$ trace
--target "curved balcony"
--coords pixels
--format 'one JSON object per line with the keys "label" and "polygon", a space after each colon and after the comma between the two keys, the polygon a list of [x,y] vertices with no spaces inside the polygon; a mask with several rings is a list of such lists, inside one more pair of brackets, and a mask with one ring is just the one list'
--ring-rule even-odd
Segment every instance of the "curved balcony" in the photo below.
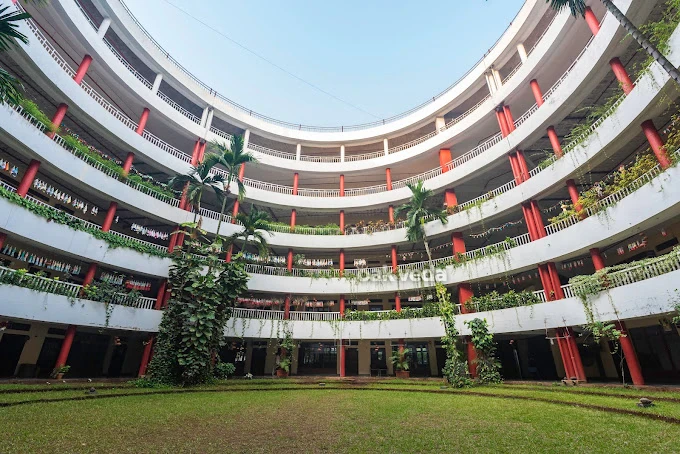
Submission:
{"label": "curved balcony", "polygon": [[[296,140],[325,143],[332,142],[345,143],[377,137],[381,139],[386,136],[425,120],[432,119],[468,93],[472,87],[476,88],[483,85],[483,75],[491,63],[503,64],[516,51],[515,47],[520,35],[528,35],[540,20],[547,9],[545,4],[535,0],[528,0],[504,34],[479,63],[451,87],[417,108],[391,118],[368,124],[344,127],[314,127],[283,122],[258,114],[227,99],[200,81],[169,55],[143,28],[126,7],[122,1],[110,2],[95,2],[99,9],[116,23],[124,40],[132,45],[135,51],[145,59],[154,63],[166,77],[176,83],[177,87],[192,98],[201,98],[205,105],[211,105],[231,122],[245,128],[262,131],[270,135],[283,137],[284,141]],[[68,4],[68,0],[59,0],[59,6],[71,15],[76,6]]]}
{"label": "curved balcony", "polygon": [[[444,336],[444,326],[439,317],[377,321],[330,321],[333,313],[310,313],[321,315],[313,320],[296,320],[284,321],[277,317],[276,311],[236,309],[225,330],[226,336],[261,339],[274,338],[285,329],[290,330],[294,339],[311,341],[316,340],[358,340],[363,339],[380,340],[419,339],[438,338]],[[664,267],[651,267],[641,276],[639,270],[633,268],[612,273],[611,288],[589,298],[589,306],[593,313],[598,314],[597,319],[602,321],[634,319],[671,313],[675,311],[673,301],[668,298],[667,289],[675,287],[680,277],[680,258]],[[514,308],[457,315],[454,320],[460,336],[471,335],[470,329],[464,322],[479,318],[487,320],[490,332],[497,334],[544,332],[549,329],[584,325],[588,322],[583,303],[566,285],[565,299]]]}
{"label": "curved balcony", "polygon": [[[442,169],[438,168],[394,183],[395,190],[386,192],[386,185],[380,185],[363,188],[348,188],[345,192],[347,197],[339,197],[339,190],[299,189],[298,196],[292,196],[292,187],[246,179],[245,183],[252,188],[248,196],[249,200],[280,206],[291,206],[319,210],[333,210],[385,206],[405,201],[410,195],[404,184],[424,178],[433,189],[440,190],[447,185],[459,184],[472,177],[475,171],[501,158],[516,146],[526,145],[526,139],[551,121],[559,113],[557,108],[569,100],[573,100],[573,94],[587,91],[583,80],[590,80],[584,74],[590,75],[596,67],[595,63],[606,60],[612,55],[604,55],[604,47],[612,47],[611,41],[618,29],[618,23],[614,20],[605,20],[594,45],[586,47],[593,52],[584,52],[553,88],[546,93],[547,101],[543,108],[532,107],[515,122],[520,127],[504,141],[497,135],[447,165],[454,170],[442,176]],[[130,139],[130,145],[138,144],[139,137],[129,132],[136,126],[130,119],[125,137]],[[140,153],[154,160],[160,156],[147,146]],[[561,85],[570,88],[571,92],[566,90],[553,102],[552,96]],[[79,94],[77,88],[64,80],[64,88],[71,88],[74,96]],[[172,154],[186,161],[188,156],[175,149]],[[186,171],[186,163],[181,163],[179,169],[171,169],[178,172]],[[48,49],[48,53],[56,59],[56,52]],[[581,77],[566,78],[571,72]],[[65,62],[57,60],[61,67],[67,66]],[[101,104],[103,98],[99,97],[94,99]],[[109,112],[114,107],[110,106],[104,106]],[[272,197],[270,192],[282,195]],[[483,154],[484,158],[472,159]],[[89,89],[84,86],[85,92],[90,93]],[[572,84],[563,82],[568,79]]]}

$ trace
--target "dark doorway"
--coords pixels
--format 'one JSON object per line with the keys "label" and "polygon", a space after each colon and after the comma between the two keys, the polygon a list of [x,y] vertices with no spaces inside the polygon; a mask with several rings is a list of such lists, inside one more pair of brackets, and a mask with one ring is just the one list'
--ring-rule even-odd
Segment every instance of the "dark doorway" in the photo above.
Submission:
{"label": "dark doorway", "polygon": [[239,377],[243,376],[245,373],[245,368],[246,346],[243,344],[240,345],[234,341],[224,346],[220,351],[219,357],[222,362],[234,364],[235,368],[234,376]]}
{"label": "dark doorway", "polygon": [[122,373],[122,370],[124,362],[128,347],[125,343],[121,345],[115,345],[113,348],[111,359],[107,373],[107,377],[120,377]]}
{"label": "dark doorway", "polygon": [[43,343],[37,362],[37,378],[49,378],[55,366],[63,340],[58,338],[46,337]]}
{"label": "dark doorway", "polygon": [[337,346],[333,343],[302,343],[299,348],[298,361],[298,375],[337,375]]}
{"label": "dark doorway", "polygon": [[680,337],[676,328],[672,324],[665,327],[659,325],[640,328],[634,328],[629,330],[645,381],[652,383],[674,383],[680,381]]}
{"label": "dark doorway", "polygon": [[103,365],[110,340],[110,336],[91,333],[76,333],[67,361],[67,365],[72,366],[67,376],[71,378],[84,377],[100,377],[103,373]]}
{"label": "dark doorway", "polygon": [[10,377],[14,376],[24,345],[29,338],[29,335],[4,334],[0,342],[0,377]]}
{"label": "dark doorway", "polygon": [[387,360],[386,351],[385,347],[381,346],[371,347],[371,362],[370,366],[371,372],[371,376],[387,376]]}
{"label": "dark doorway", "polygon": [[[251,369],[250,373],[255,376],[265,376],[265,363],[267,355],[267,351],[266,344],[261,346],[259,345],[254,345],[252,351],[251,365]],[[269,373],[271,374],[271,370]]]}
{"label": "dark doorway", "polygon": [[[415,377],[425,377],[431,375],[428,351],[428,343],[414,343],[412,344],[407,344],[406,347],[410,353],[410,376]],[[399,349],[397,345],[395,349]]]}
{"label": "dark doorway", "polygon": [[357,376],[359,373],[359,352],[357,348],[345,348],[345,374],[348,376]]}
{"label": "dark doorway", "polygon": [[504,379],[515,380],[554,380],[558,379],[556,367],[549,340],[542,336],[534,336],[530,337],[515,339],[502,339],[497,342],[497,357],[501,364],[501,374]]}
{"label": "dark doorway", "polygon": [[446,350],[442,347],[437,347],[436,349],[437,371],[438,376],[442,377],[443,375],[443,369],[446,363]]}

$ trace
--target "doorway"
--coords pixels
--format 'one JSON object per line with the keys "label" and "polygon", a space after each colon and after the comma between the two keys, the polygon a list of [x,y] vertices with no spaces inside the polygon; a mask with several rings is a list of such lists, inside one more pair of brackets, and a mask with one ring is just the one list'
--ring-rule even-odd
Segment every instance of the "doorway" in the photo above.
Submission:
{"label": "doorway", "polygon": [[24,345],[29,339],[29,335],[4,334],[0,342],[0,358],[3,358],[0,362],[0,377],[10,377],[14,376]]}
{"label": "doorway", "polygon": [[359,353],[358,348],[345,348],[345,372],[346,376],[357,376],[359,373]]}

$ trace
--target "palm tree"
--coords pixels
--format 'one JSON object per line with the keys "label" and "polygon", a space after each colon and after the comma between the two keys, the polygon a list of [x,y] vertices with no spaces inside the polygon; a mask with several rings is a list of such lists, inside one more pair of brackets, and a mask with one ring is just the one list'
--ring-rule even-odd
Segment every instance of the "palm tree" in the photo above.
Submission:
{"label": "palm tree", "polygon": [[227,170],[227,177],[225,182],[223,182],[223,188],[225,195],[223,199],[216,234],[219,238],[219,234],[223,216],[226,206],[227,196],[230,192],[230,188],[232,181],[236,181],[238,188],[238,199],[242,200],[245,195],[245,187],[242,182],[238,177],[242,166],[247,163],[257,162],[257,159],[250,153],[244,150],[244,137],[239,135],[235,135],[231,137],[229,145],[215,141],[210,144],[210,149],[219,155],[220,159],[219,163],[225,166]]}
{"label": "palm tree", "polygon": [[220,174],[211,174],[213,168],[221,158],[220,156],[212,153],[208,153],[203,162],[196,166],[192,166],[188,174],[184,175],[177,175],[171,178],[167,185],[177,190],[186,190],[186,200],[195,207],[194,218],[195,225],[200,208],[201,201],[205,188],[211,188],[220,202],[224,196],[223,188],[224,176]]}
{"label": "palm tree", "polygon": [[[0,8],[0,52],[6,51],[17,45],[17,41],[28,45],[28,37],[19,31],[17,22],[31,18],[30,14],[17,11],[5,12],[11,7],[8,6]],[[23,88],[19,82],[3,68],[0,68],[0,99],[6,101],[16,104],[21,100],[22,96],[20,90]],[[34,0],[33,3],[43,3],[45,0]]]}
{"label": "palm tree", "polygon": [[243,245],[242,250],[243,252],[252,240],[256,246],[261,257],[267,256],[269,252],[269,245],[264,233],[272,235],[270,224],[270,218],[267,212],[260,210],[252,204],[249,214],[241,213],[237,214],[237,220],[244,228],[240,231],[235,233],[229,237],[227,241],[230,245],[234,243],[239,239],[243,239]]}
{"label": "palm tree", "polygon": [[414,243],[423,241],[429,261],[432,262],[432,257],[426,233],[424,227],[425,223],[431,220],[439,220],[443,224],[448,223],[447,212],[435,203],[432,199],[434,195],[433,191],[425,188],[422,179],[415,184],[409,183],[405,184],[411,190],[412,194],[410,201],[395,210],[395,217],[398,217],[401,213],[406,212],[406,237],[409,241]]}
{"label": "palm tree", "polygon": [[[610,13],[619,21],[621,25],[637,42],[645,51],[657,61],[676,83],[680,84],[680,73],[674,65],[668,61],[662,53],[647,39],[643,35],[640,31],[620,10],[611,0],[600,0]],[[554,10],[560,11],[569,6],[572,15],[576,17],[585,17],[586,5],[584,0],[546,0]]]}

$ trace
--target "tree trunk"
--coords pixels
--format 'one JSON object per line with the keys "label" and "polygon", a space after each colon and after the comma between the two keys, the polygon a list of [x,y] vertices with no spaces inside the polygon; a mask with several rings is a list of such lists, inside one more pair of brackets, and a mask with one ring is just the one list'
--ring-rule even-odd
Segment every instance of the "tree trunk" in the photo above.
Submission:
{"label": "tree trunk", "polygon": [[429,247],[429,243],[426,236],[425,238],[424,236],[424,244],[428,258],[429,262],[428,262],[430,270],[432,274],[432,279],[435,283],[436,282],[435,273],[435,268],[433,262],[432,264],[432,259],[431,252]]}
{"label": "tree trunk", "polygon": [[680,73],[674,65],[668,61],[650,41],[645,38],[639,30],[620,10],[611,0],[601,0],[611,14],[619,21],[621,25],[638,43],[645,51],[655,59],[676,83],[680,85]]}
{"label": "tree trunk", "polygon": [[221,208],[216,234],[216,237],[219,237],[219,234],[222,221],[222,217],[223,217],[226,206],[227,198],[229,192],[231,180],[231,173],[230,171],[228,179],[228,183],[225,189],[225,193],[223,197],[223,202]]}

